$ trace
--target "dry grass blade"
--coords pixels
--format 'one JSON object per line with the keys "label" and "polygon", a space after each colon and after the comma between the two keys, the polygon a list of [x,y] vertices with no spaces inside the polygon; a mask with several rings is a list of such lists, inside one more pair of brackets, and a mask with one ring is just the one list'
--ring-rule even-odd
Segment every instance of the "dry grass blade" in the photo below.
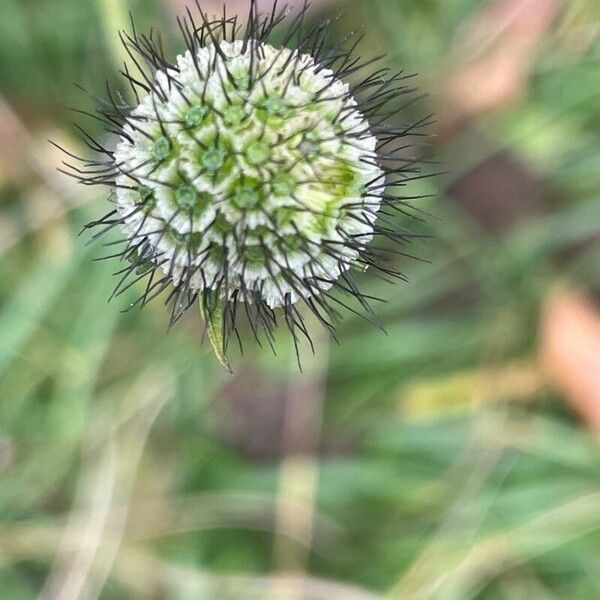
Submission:
{"label": "dry grass blade", "polygon": [[[40,600],[91,600],[99,597],[119,549],[126,522],[132,489],[142,452],[154,421],[162,408],[173,393],[174,383],[172,374],[160,367],[143,374],[126,399],[125,406],[130,407],[133,402],[138,409],[135,417],[118,436],[109,438],[100,452],[96,452],[85,461],[81,474],[76,502],[77,506],[72,518],[65,528],[53,566],[40,595]],[[104,538],[109,538],[110,542],[106,543]]]}

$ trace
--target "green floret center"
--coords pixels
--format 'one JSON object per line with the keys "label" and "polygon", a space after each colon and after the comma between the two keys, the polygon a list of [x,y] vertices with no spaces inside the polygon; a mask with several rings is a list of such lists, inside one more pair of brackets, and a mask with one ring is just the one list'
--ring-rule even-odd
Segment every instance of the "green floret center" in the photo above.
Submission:
{"label": "green floret center", "polygon": [[286,119],[294,116],[295,109],[288,104],[284,99],[278,96],[270,96],[259,101],[256,107],[258,109],[256,115],[260,121],[273,128],[281,128],[285,123]]}
{"label": "green floret center", "polygon": [[184,118],[185,124],[188,128],[196,127],[200,126],[203,122],[208,112],[208,108],[203,106],[192,106],[186,113]]}
{"label": "green floret center", "polygon": [[226,108],[223,112],[223,119],[226,124],[230,126],[237,126],[241,124],[244,120],[246,116],[246,113],[243,107],[238,105],[233,105]]}
{"label": "green floret center", "polygon": [[163,136],[155,141],[153,149],[153,153],[156,159],[161,161],[167,159],[171,152],[172,147],[171,142],[167,137]]}
{"label": "green floret center", "polygon": [[268,160],[270,156],[271,152],[271,147],[265,142],[261,141],[257,141],[251,143],[246,150],[246,156],[249,163],[253,165],[258,166],[265,164]]}
{"label": "green floret center", "polygon": [[181,208],[188,209],[194,208],[198,203],[199,199],[199,195],[197,190],[193,186],[189,185],[182,185],[177,188],[176,193],[176,197],[177,203]]}
{"label": "green floret center", "polygon": [[217,147],[213,147],[206,150],[202,155],[202,165],[209,171],[217,172],[224,164],[226,159],[226,152],[221,148]]}
{"label": "green floret center", "polygon": [[262,200],[260,192],[256,185],[249,183],[242,183],[235,188],[232,199],[233,204],[240,210],[251,210],[258,207]]}

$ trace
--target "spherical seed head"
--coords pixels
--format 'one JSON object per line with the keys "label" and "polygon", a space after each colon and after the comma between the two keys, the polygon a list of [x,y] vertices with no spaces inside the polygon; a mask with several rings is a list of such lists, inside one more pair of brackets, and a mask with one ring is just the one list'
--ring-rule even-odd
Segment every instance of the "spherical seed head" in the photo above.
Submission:
{"label": "spherical seed head", "polygon": [[116,194],[117,209],[128,237],[148,240],[148,254],[174,283],[198,293],[216,290],[225,302],[232,298],[251,303],[259,298],[270,308],[292,304],[330,289],[343,272],[351,268],[372,236],[384,175],[376,155],[377,142],[347,85],[309,55],[254,40],[212,43],[179,56],[174,67],[156,71],[154,88],[130,114],[114,156],[118,171]]}
{"label": "spherical seed head", "polygon": [[[122,32],[122,38],[131,60],[123,75],[135,101],[131,106],[119,91],[109,89],[92,116],[121,137],[115,150],[83,129],[85,141],[97,156],[79,157],[70,152],[62,170],[85,185],[110,186],[113,209],[85,227],[96,228],[95,239],[121,227],[125,237],[107,242],[109,257],[123,259],[113,297],[141,284],[143,291],[130,306],[142,306],[164,292],[171,307],[170,326],[198,301],[210,340],[220,361],[227,366],[227,345],[234,335],[242,345],[243,334],[237,323],[239,318],[246,322],[257,341],[273,345],[275,328],[284,321],[290,331],[297,355],[299,337],[311,338],[303,313],[308,310],[331,335],[344,309],[373,321],[372,297],[363,293],[352,272],[370,269],[387,281],[405,278],[396,261],[409,255],[395,249],[418,237],[394,221],[393,214],[414,215],[412,201],[425,197],[405,195],[404,189],[413,179],[420,179],[424,131],[430,118],[398,123],[396,115],[414,103],[416,89],[407,81],[413,76],[373,65],[384,57],[362,59],[354,54],[358,44],[332,41],[330,22],[309,22],[306,2],[296,16],[275,0],[268,14],[258,12],[258,0],[249,0],[247,17],[230,17],[225,6],[222,17],[210,18],[196,1],[197,9],[177,20],[187,51],[172,61],[166,57],[158,33]],[[283,48],[271,44],[280,28]]]}

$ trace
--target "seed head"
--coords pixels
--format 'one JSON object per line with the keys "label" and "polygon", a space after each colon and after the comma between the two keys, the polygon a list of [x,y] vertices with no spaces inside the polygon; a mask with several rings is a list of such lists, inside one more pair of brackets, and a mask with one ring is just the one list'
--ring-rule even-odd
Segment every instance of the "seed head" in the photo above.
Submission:
{"label": "seed head", "polygon": [[[88,144],[106,158],[95,162],[84,158],[85,168],[73,172],[86,185],[110,185],[114,211],[87,226],[101,228],[95,238],[118,225],[124,236],[119,257],[128,261],[113,295],[117,295],[141,279],[148,281],[139,305],[166,290],[172,306],[171,324],[199,299],[210,330],[219,322],[220,349],[224,357],[232,332],[240,339],[236,318],[242,307],[257,340],[264,335],[270,344],[280,310],[297,346],[299,331],[311,340],[297,305],[304,304],[332,334],[340,306],[353,310],[342,298],[351,295],[368,317],[371,313],[366,296],[360,292],[351,273],[371,267],[383,275],[403,277],[387,264],[383,249],[368,246],[375,236],[404,244],[411,236],[389,221],[390,212],[404,209],[407,199],[390,192],[405,185],[419,168],[397,139],[414,134],[425,122],[397,127],[386,123],[397,112],[396,97],[412,91],[406,84],[406,76],[380,69],[367,77],[359,74],[374,61],[362,62],[341,45],[328,45],[329,23],[306,27],[306,8],[295,18],[275,6],[269,15],[260,16],[252,0],[247,24],[243,31],[236,17],[211,20],[201,11],[178,21],[187,49],[171,63],[165,58],[159,38],[154,35],[123,34],[123,42],[140,74],[123,73],[136,98],[133,107],[112,91],[96,113],[119,138],[113,151],[87,136]],[[271,44],[272,32],[287,19],[289,23],[281,45]]]}
{"label": "seed head", "polygon": [[374,188],[384,174],[377,165],[376,141],[350,93],[349,86],[315,63],[310,55],[250,40],[247,44],[240,40],[234,42],[222,41],[179,56],[174,72],[157,71],[155,78],[165,95],[147,94],[130,114],[114,156],[118,170],[116,200],[125,235],[145,238],[176,286],[183,284],[197,292],[216,291],[225,298],[252,302],[256,294],[271,309],[325,292],[359,257],[360,246],[371,240],[378,201],[366,213],[360,199],[371,190],[374,198],[380,196]]}

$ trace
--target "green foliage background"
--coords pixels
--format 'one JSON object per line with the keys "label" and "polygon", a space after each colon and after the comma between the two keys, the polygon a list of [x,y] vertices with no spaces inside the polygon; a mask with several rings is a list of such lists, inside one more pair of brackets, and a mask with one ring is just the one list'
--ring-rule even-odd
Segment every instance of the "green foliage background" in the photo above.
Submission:
{"label": "green foliage background", "polygon": [[[419,206],[432,215],[416,227],[434,238],[412,250],[430,262],[403,261],[410,283],[390,287],[367,278],[368,290],[389,300],[376,308],[387,335],[350,315],[340,327],[339,345],[320,338],[315,360],[306,352],[306,373],[299,376],[287,336],[278,346],[278,357],[249,343],[245,357],[237,357],[234,383],[200,342],[203,326],[195,313],[167,335],[167,314],[161,302],[123,314],[136,289],[107,305],[118,265],[91,261],[101,251],[76,235],[82,224],[105,209],[105,198],[75,186],[53,170],[62,159],[45,140],[50,137],[74,147],[82,143],[66,106],[91,107],[72,81],[100,94],[115,70],[111,9],[130,8],[143,27],[159,22],[168,40],[175,40],[174,18],[159,3],[137,1],[3,0],[0,12],[0,229],[0,597],[12,599],[85,597],[120,598],[549,598],[590,599],[600,597],[600,469],[598,445],[540,374],[536,359],[540,311],[555,286],[600,291],[600,61],[598,36],[583,55],[573,58],[560,34],[572,17],[598,27],[600,17],[594,0],[567,2],[533,62],[524,94],[515,103],[480,118],[469,131],[437,145],[438,160],[449,174],[414,183],[413,192],[436,195]],[[436,92],[449,49],[467,18],[484,3],[473,0],[372,0],[345,3],[334,36],[364,24],[363,54],[389,52],[388,64],[420,72],[420,87]],[[541,199],[533,211],[519,210],[509,229],[491,231],[453,195],[457,183],[491,158],[506,155],[541,186]],[[282,430],[295,424],[284,416],[291,397],[313,409],[311,435],[320,437],[317,455],[294,459]],[[434,93],[413,114],[438,110]],[[80,575],[89,596],[70,592]],[[488,181],[478,190],[483,199],[490,193]],[[284,516],[288,500],[297,519]],[[518,382],[524,371],[528,379],[522,392]]]}

